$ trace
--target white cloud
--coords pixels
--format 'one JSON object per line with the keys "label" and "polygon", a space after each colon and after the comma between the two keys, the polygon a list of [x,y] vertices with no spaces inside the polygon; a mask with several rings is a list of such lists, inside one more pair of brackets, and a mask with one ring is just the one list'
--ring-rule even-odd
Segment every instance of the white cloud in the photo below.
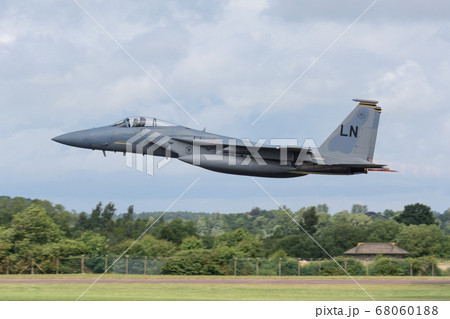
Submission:
{"label": "white cloud", "polygon": [[435,107],[442,107],[439,103],[441,98],[441,93],[434,90],[422,67],[416,61],[408,60],[401,65],[397,67],[393,70],[386,73],[372,85],[370,89],[371,95],[375,96],[381,100],[387,105],[394,110],[400,111],[428,110],[432,104]]}
{"label": "white cloud", "polygon": [[[347,22],[353,20],[374,2],[374,0],[343,0],[339,1],[329,0],[314,1],[306,0],[288,0],[282,1],[268,0],[269,6],[265,14],[281,22],[302,23],[312,21],[330,20]],[[447,21],[450,15],[450,4],[445,0],[434,0],[427,5],[420,0],[398,0],[394,1],[378,1],[364,17],[364,19],[374,23],[396,22],[404,25],[419,23],[423,21]]]}
{"label": "white cloud", "polygon": [[15,41],[16,37],[14,35],[6,33],[2,33],[1,35],[0,33],[0,44],[5,45],[7,45]]}

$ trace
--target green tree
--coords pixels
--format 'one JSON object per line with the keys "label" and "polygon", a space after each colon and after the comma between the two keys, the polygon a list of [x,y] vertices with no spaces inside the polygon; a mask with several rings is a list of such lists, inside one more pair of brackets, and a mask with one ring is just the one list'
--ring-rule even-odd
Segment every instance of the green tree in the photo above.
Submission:
{"label": "green tree", "polygon": [[133,221],[134,213],[134,206],[132,205],[128,207],[127,212],[127,213],[123,215],[123,218],[122,216],[124,222],[126,223],[132,221]]}
{"label": "green tree", "polygon": [[367,228],[349,223],[347,219],[349,215],[348,212],[342,212],[334,215],[330,223],[321,230],[320,235],[316,238],[319,243],[333,256],[341,255],[345,251],[355,246],[359,242],[364,242],[367,236]]}
{"label": "green tree", "polygon": [[221,269],[222,268],[226,274],[231,274],[231,268],[226,266],[226,265],[230,265],[229,263],[232,259],[237,258],[242,258],[244,257],[243,253],[237,250],[236,247],[221,246],[219,247],[214,248],[216,249],[209,250],[214,253],[214,260],[220,265],[222,265]]}
{"label": "green tree", "polygon": [[87,213],[85,212],[81,212],[78,216],[75,227],[75,230],[79,232],[83,232],[89,229],[89,217]]}
{"label": "green tree", "polygon": [[208,216],[204,216],[195,221],[196,226],[200,235],[210,235],[217,236],[223,234],[227,230],[227,226],[226,221],[222,214],[217,213],[213,213]]}
{"label": "green tree", "polygon": [[390,209],[386,209],[382,214],[382,217],[386,219],[389,219],[395,216],[396,212]]}
{"label": "green tree", "polygon": [[185,250],[204,249],[205,247],[205,246],[202,240],[199,239],[194,236],[191,236],[184,239],[180,246],[180,250]]}
{"label": "green tree", "polygon": [[450,208],[443,213],[438,216],[438,218],[440,222],[440,227],[443,231],[444,229],[445,234],[448,235],[450,234]]}
{"label": "green tree", "polygon": [[[124,214],[117,218],[113,224],[113,228],[108,234],[112,245],[116,245],[121,242],[127,239],[136,238],[147,228],[145,224],[145,218],[134,220],[134,208],[132,205],[128,207],[127,213]],[[153,218],[150,218],[151,220],[153,222]]]}
{"label": "green tree", "polygon": [[0,199],[0,226],[4,226],[9,227],[13,218],[16,214],[25,210],[31,204],[31,200],[21,197],[17,197],[11,198],[5,196]]}
{"label": "green tree", "polygon": [[330,224],[332,217],[329,213],[323,212],[319,212],[317,213],[318,217],[317,230],[317,234],[321,233],[321,232],[326,226]]}
{"label": "green tree", "polygon": [[13,240],[14,234],[12,229],[7,229],[3,227],[0,226],[0,260],[1,260],[11,253],[10,252],[10,251],[13,246]]}
{"label": "green tree", "polygon": [[368,212],[368,210],[367,205],[353,204],[351,211],[351,214],[364,214]]}
{"label": "green tree", "polygon": [[88,222],[88,229],[91,230],[96,231],[100,231],[102,227],[101,215],[102,213],[102,206],[103,208],[102,202],[99,202],[96,206],[92,211],[89,217]]}
{"label": "green tree", "polygon": [[83,254],[88,252],[86,249],[85,243],[81,241],[65,238],[60,241],[56,243],[51,243],[47,244],[43,250],[43,253],[47,255],[58,256],[71,256]]}
{"label": "green tree", "polygon": [[80,241],[84,244],[84,248],[83,249],[85,254],[102,255],[108,253],[109,249],[109,242],[107,238],[97,233],[91,231],[87,231],[81,235]]}
{"label": "green tree", "polygon": [[25,241],[38,244],[45,244],[49,242],[57,242],[63,237],[63,233],[53,220],[47,215],[45,209],[38,205],[33,204],[22,212],[15,215],[11,223],[11,228],[13,229],[15,241]]}
{"label": "green tree", "polygon": [[398,222],[402,223],[406,225],[418,225],[423,224],[427,225],[436,224],[436,222],[430,207],[419,203],[414,204],[405,206],[404,211],[399,215],[393,218]]}
{"label": "green tree", "polygon": [[145,235],[141,240],[137,246],[141,248],[141,252],[138,255],[152,256],[157,257],[169,257],[173,255],[176,251],[176,247],[174,243],[164,240],[159,240],[150,235]]}
{"label": "green tree", "polygon": [[278,260],[280,258],[284,258],[288,257],[287,252],[282,249],[280,249],[276,251],[270,256],[270,259],[273,259]]}
{"label": "green tree", "polygon": [[270,221],[271,220],[264,216],[257,216],[253,221],[253,227],[254,233],[258,235],[263,238],[268,236],[269,232],[266,226]]}
{"label": "green tree", "polygon": [[437,225],[426,225],[422,224],[420,225],[411,225],[403,228],[403,230],[397,235],[396,240],[397,245],[410,253],[410,257],[432,256],[443,257],[450,257],[450,238],[444,235]]}
{"label": "green tree", "polygon": [[272,210],[273,218],[268,226],[271,227],[269,234],[273,237],[280,238],[285,236],[298,234],[301,230],[297,224],[293,219],[299,222],[300,218],[300,212],[297,214],[293,214],[291,210],[286,207],[284,207],[277,210]]}
{"label": "green tree", "polygon": [[101,219],[101,227],[100,227],[102,230],[107,232],[111,232],[114,225],[113,218],[115,214],[116,210],[114,204],[110,202],[104,208],[101,214],[100,221]]}
{"label": "green tree", "polygon": [[322,212],[327,213],[329,212],[329,208],[327,204],[321,204],[317,205],[317,212]]}
{"label": "green tree", "polygon": [[351,215],[347,215],[345,220],[346,220],[347,223],[353,226],[360,227],[364,229],[367,229],[373,222],[373,220],[368,216],[364,214],[349,214]]}
{"label": "green tree", "polygon": [[261,213],[261,209],[259,207],[255,207],[250,211],[249,215],[252,216],[259,216]]}
{"label": "green tree", "polygon": [[319,218],[317,214],[316,209],[313,205],[312,207],[307,208],[305,212],[303,212],[300,224],[303,228],[305,230],[311,235],[315,233],[317,229],[316,225],[318,224]]}
{"label": "green tree", "polygon": [[304,233],[302,232],[296,235],[289,235],[282,238],[274,238],[270,240],[270,243],[268,243],[269,249],[269,253],[273,254],[280,250],[285,252],[289,257],[306,259],[309,258],[315,258],[324,257],[324,253],[312,239]]}
{"label": "green tree", "polygon": [[176,246],[174,243],[164,240],[160,240],[155,238],[151,235],[146,234],[137,242],[133,239],[125,240],[112,248],[113,252],[119,254],[130,247],[127,253],[132,255],[139,256],[148,256],[152,258],[161,257],[169,257],[173,255],[176,251]]}
{"label": "green tree", "polygon": [[178,252],[170,259],[164,265],[161,270],[163,274],[190,275],[223,275],[224,273],[225,265],[219,263],[217,255],[214,251],[201,249],[197,250],[183,250]]}
{"label": "green tree", "polygon": [[378,276],[389,276],[387,275],[394,276],[398,276],[403,275],[403,271],[399,260],[393,260],[385,257],[379,256],[377,256],[374,262],[370,264],[370,271],[373,275]]}
{"label": "green tree", "polygon": [[74,212],[70,212],[65,209],[64,206],[58,204],[56,205],[55,205],[53,210],[53,214],[49,214],[49,215],[53,220],[65,234],[66,236],[71,237],[72,237],[76,228],[77,220],[78,222],[78,217],[76,213]]}
{"label": "green tree", "polygon": [[180,218],[176,218],[160,226],[159,231],[158,238],[170,241],[178,245],[180,245],[183,239],[187,237],[193,236],[197,236],[197,230],[193,221],[184,221]]}
{"label": "green tree", "polygon": [[380,219],[376,219],[370,224],[368,228],[368,232],[369,236],[367,238],[367,242],[394,242],[396,237],[401,231],[404,225],[397,222],[393,220]]}
{"label": "green tree", "polygon": [[216,248],[223,246],[234,247],[238,251],[242,252],[243,256],[248,257],[257,257],[262,253],[263,244],[261,240],[255,235],[251,234],[245,230],[240,228],[232,232],[227,232],[216,238],[215,245]]}

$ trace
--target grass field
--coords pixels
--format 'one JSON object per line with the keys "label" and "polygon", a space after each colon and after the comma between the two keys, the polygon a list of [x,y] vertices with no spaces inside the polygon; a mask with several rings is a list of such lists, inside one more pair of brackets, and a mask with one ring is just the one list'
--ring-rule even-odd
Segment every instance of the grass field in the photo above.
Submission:
{"label": "grass field", "polygon": [[[299,300],[303,301],[316,300],[330,301],[335,300],[371,300],[356,284],[300,284],[197,284],[159,283],[155,284],[145,283],[96,283],[84,296],[81,300],[155,300],[246,300]],[[9,300],[45,300],[58,301],[75,300],[91,285],[89,283],[0,283],[0,300],[4,301]],[[450,284],[371,284],[363,286],[372,296],[376,300],[450,300]],[[0,276],[0,279],[9,278],[37,278],[41,279],[58,278],[88,278],[94,280],[98,277],[94,275],[42,275],[36,276],[24,275],[22,276]],[[108,275],[103,278],[168,278],[167,276],[158,276]],[[192,277],[170,276],[169,278],[206,278],[211,279],[219,277]],[[331,277],[342,279],[346,277]],[[282,279],[290,280],[286,276]],[[394,279],[402,279],[401,276]],[[382,277],[384,279],[393,277]],[[360,277],[366,279],[369,277]]]}

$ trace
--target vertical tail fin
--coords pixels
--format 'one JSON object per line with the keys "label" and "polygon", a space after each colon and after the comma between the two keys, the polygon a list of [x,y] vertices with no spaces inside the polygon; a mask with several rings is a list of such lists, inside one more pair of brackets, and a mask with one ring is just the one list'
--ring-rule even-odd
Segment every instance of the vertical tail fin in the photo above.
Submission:
{"label": "vertical tail fin", "polygon": [[360,103],[356,107],[334,131],[319,148],[320,153],[325,160],[326,164],[340,164],[345,163],[350,164],[355,163],[372,162],[373,159],[381,108],[377,106],[378,101],[357,99],[352,100]]}

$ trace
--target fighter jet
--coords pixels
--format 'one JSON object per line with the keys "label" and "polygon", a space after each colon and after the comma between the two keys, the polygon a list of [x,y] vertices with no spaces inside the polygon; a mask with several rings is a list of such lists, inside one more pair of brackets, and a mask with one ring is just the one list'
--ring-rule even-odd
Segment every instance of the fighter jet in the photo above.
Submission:
{"label": "fighter jet", "polygon": [[373,159],[381,108],[377,105],[378,101],[362,99],[353,99],[358,105],[319,147],[309,146],[273,145],[262,142],[252,142],[246,139],[237,139],[170,123],[159,119],[139,116],[126,118],[112,125],[73,132],[52,138],[56,142],[76,147],[102,151],[105,156],[107,151],[128,153],[175,158],[183,162],[213,171],[230,174],[278,178],[296,177],[314,174],[346,175],[365,174],[369,171],[392,171],[386,165],[373,163]]}

